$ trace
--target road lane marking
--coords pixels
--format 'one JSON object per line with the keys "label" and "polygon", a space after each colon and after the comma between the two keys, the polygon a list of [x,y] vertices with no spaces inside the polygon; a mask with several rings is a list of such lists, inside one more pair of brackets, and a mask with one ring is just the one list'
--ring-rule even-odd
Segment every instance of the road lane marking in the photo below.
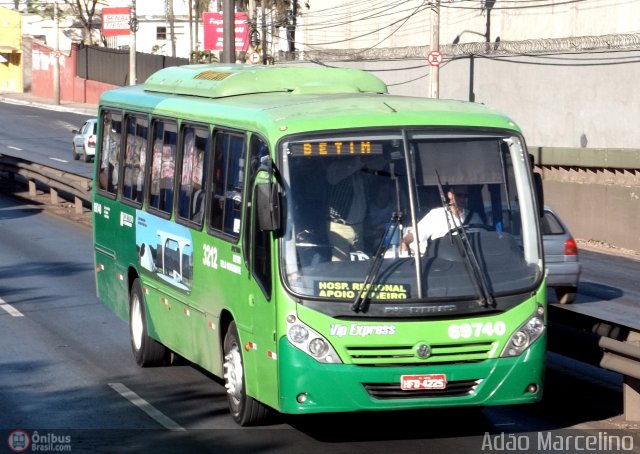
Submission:
{"label": "road lane marking", "polygon": [[65,163],[70,162],[66,160],[53,157],[49,157],[49,159],[60,162]]}
{"label": "road lane marking", "polygon": [[13,317],[22,317],[24,316],[20,311],[16,309],[1,298],[0,299],[0,307]]}
{"label": "road lane marking", "polygon": [[186,431],[186,429],[181,426],[139,396],[122,383],[109,383],[108,385],[122,396],[135,405],[167,429],[175,431]]}
{"label": "road lane marking", "polygon": [[22,149],[14,146],[8,146],[9,149],[12,149],[18,151],[22,151]]}

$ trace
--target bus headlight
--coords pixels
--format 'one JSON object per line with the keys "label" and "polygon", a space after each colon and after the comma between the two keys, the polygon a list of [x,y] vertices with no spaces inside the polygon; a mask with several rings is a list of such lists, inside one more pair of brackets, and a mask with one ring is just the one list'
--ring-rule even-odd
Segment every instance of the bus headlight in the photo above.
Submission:
{"label": "bus headlight", "polygon": [[314,338],[309,344],[309,350],[311,354],[315,357],[323,357],[327,353],[329,348],[327,344],[323,339],[319,338]]}
{"label": "bus headlight", "polygon": [[301,344],[307,341],[309,334],[306,328],[300,324],[296,324],[291,326],[288,330],[288,335],[290,340],[295,344]]}
{"label": "bus headlight", "polygon": [[286,317],[287,327],[287,338],[292,345],[304,352],[318,361],[324,363],[343,363],[331,345],[323,336],[299,320],[295,314],[291,313]]}
{"label": "bus headlight", "polygon": [[544,320],[544,308],[540,305],[538,305],[535,314],[517,329],[512,335],[507,343],[506,347],[502,353],[501,357],[508,357],[517,356],[521,354],[536,340],[541,336],[545,329]]}

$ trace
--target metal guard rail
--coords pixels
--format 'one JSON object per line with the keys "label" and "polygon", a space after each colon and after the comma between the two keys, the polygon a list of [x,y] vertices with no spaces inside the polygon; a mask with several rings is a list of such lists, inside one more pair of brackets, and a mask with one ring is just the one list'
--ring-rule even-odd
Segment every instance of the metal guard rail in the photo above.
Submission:
{"label": "metal guard rail", "polygon": [[48,187],[51,194],[51,200],[54,205],[58,202],[58,195],[60,195],[65,199],[73,198],[76,213],[82,214],[83,210],[83,203],[91,204],[92,182],[90,178],[77,175],[41,164],[35,163],[19,158],[11,156],[0,155],[0,172],[4,172],[8,173],[10,181],[14,179],[16,174],[22,176],[28,183],[30,196],[36,196],[36,183],[38,182]]}
{"label": "metal guard rail", "polygon": [[600,337],[598,344],[605,352],[601,360],[600,365],[602,368],[618,372],[626,376],[630,376],[640,380],[640,344],[636,345],[628,342],[623,342],[607,337]]}

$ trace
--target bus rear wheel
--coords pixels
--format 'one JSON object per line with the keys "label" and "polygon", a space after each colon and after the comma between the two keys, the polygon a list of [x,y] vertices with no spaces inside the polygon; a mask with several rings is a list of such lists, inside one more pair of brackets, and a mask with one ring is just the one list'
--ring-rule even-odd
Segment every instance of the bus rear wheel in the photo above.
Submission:
{"label": "bus rear wheel", "polygon": [[130,296],[130,331],[132,351],[137,364],[142,367],[158,365],[162,363],[168,350],[160,343],[148,336],[145,305],[139,280],[135,279],[132,285]]}
{"label": "bus rear wheel", "polygon": [[235,422],[242,426],[257,425],[269,417],[270,409],[246,394],[244,366],[238,332],[235,322],[231,322],[224,339],[224,364],[223,362],[225,387],[227,391],[227,396],[231,414]]}

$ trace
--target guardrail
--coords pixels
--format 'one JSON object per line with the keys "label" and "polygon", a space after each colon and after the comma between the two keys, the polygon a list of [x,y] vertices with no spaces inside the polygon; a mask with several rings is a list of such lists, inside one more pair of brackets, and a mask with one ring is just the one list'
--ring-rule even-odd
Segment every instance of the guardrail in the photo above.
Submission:
{"label": "guardrail", "polygon": [[57,204],[60,196],[66,200],[73,201],[75,206],[75,211],[78,215],[83,213],[83,205],[91,203],[91,196],[92,182],[90,178],[80,176],[41,164],[35,163],[19,158],[10,156],[0,155],[0,172],[5,172],[9,175],[9,179],[13,182],[16,176],[21,176],[26,180],[29,190],[29,196],[36,197],[37,183],[46,186],[50,190],[52,204]]}
{"label": "guardrail", "polygon": [[600,367],[623,374],[624,378],[624,403],[625,419],[629,421],[640,421],[640,335],[638,335],[638,341],[628,339],[627,341],[623,342],[607,337],[600,337],[598,345],[603,349],[604,353],[600,363]]}
{"label": "guardrail", "polygon": [[586,148],[551,147],[529,146],[527,151],[533,155],[535,164],[541,166],[561,166],[594,168],[640,170],[640,149]]}

